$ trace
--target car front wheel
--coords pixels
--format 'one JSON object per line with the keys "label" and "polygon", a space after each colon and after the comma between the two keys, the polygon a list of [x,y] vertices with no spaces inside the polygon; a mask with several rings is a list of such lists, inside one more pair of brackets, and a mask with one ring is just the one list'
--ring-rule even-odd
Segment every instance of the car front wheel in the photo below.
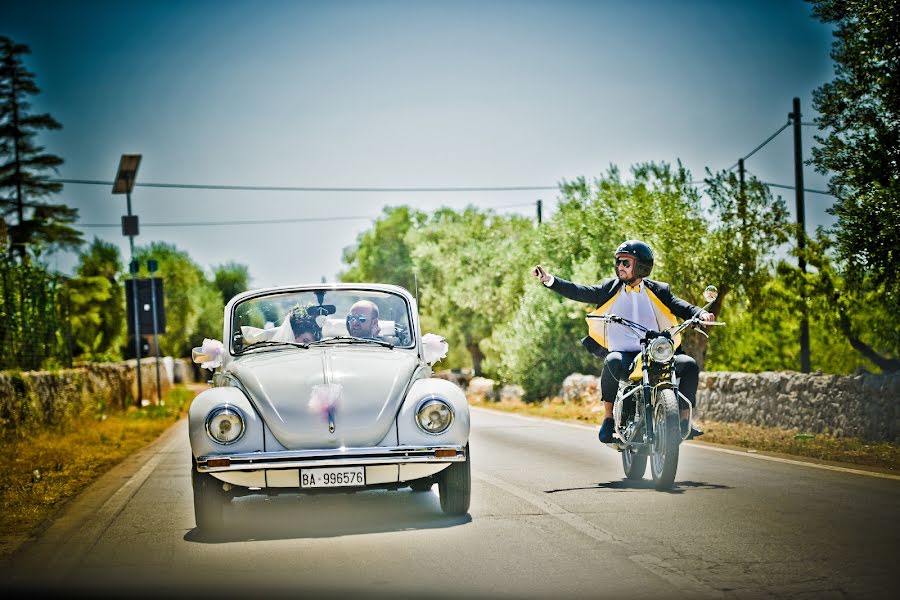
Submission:
{"label": "car front wheel", "polygon": [[222,528],[224,523],[223,516],[225,505],[231,501],[222,489],[222,482],[208,474],[198,472],[194,466],[192,457],[191,463],[195,521],[198,529],[207,532],[212,532]]}
{"label": "car front wheel", "polygon": [[453,463],[438,474],[438,478],[440,502],[443,512],[449,515],[461,515],[466,513],[470,507],[471,489],[471,475],[469,446],[466,444],[466,461]]}

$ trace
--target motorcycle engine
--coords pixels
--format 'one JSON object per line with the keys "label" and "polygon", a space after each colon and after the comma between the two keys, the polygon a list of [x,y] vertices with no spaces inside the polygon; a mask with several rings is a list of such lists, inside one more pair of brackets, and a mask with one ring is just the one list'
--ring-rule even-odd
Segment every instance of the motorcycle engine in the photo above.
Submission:
{"label": "motorcycle engine", "polygon": [[618,393],[613,409],[613,415],[618,428],[626,440],[630,440],[637,426],[637,422],[635,419],[635,395],[631,395],[625,400],[621,397],[631,389],[627,388]]}

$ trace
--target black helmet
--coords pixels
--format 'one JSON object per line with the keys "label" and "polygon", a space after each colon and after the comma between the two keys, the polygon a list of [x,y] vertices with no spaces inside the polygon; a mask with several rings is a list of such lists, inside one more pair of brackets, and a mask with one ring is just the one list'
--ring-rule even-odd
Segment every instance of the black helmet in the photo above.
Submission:
{"label": "black helmet", "polygon": [[636,260],[634,275],[638,278],[644,278],[650,275],[654,262],[654,258],[651,248],[644,242],[637,240],[627,240],[619,245],[614,254],[615,255],[623,253],[635,256]]}

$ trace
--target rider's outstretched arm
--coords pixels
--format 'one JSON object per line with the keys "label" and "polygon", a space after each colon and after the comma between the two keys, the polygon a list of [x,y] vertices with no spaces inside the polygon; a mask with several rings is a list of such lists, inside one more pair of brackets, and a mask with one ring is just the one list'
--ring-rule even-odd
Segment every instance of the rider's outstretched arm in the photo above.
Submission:
{"label": "rider's outstretched arm", "polygon": [[610,286],[601,285],[582,285],[557,277],[555,277],[550,289],[567,298],[581,302],[596,304],[603,304],[609,296],[609,291],[603,289]]}

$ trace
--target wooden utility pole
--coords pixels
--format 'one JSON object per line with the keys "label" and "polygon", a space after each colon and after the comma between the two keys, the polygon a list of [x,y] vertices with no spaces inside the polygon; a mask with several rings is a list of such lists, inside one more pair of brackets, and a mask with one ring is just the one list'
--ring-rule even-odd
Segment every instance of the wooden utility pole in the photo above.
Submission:
{"label": "wooden utility pole", "polygon": [[[796,216],[798,227],[797,239],[798,255],[798,265],[803,275],[806,271],[805,246],[805,219],[804,196],[803,167],[801,136],[801,124],[800,99],[796,97],[793,100],[793,109],[789,116],[792,120],[794,137],[794,154],[796,205]],[[800,287],[801,303],[800,342],[800,370],[804,373],[809,373],[811,369],[808,309],[806,302],[805,279]]]}

